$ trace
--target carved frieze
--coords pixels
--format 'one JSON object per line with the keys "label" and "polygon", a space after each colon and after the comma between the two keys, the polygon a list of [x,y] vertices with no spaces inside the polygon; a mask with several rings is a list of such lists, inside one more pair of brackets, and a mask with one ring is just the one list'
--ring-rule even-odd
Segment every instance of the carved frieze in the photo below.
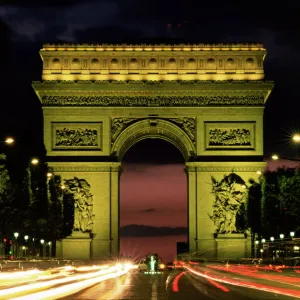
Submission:
{"label": "carved frieze", "polygon": [[52,123],[53,149],[57,150],[64,149],[102,149],[101,141],[102,143],[102,123]]}
{"label": "carved frieze", "polygon": [[213,129],[209,129],[209,140],[208,142],[209,146],[250,146],[251,144],[251,140],[250,135],[251,133],[249,129],[241,128],[225,128],[217,129],[219,128],[215,128]]}
{"label": "carved frieze", "polygon": [[43,106],[98,106],[141,107],[153,106],[172,107],[214,106],[263,106],[265,96],[262,94],[257,94],[253,95],[214,95],[192,96],[125,96],[121,95],[115,96],[94,95],[90,96],[70,95],[71,96],[63,95],[42,95],[41,99]]}
{"label": "carved frieze", "polygon": [[234,122],[205,122],[206,131],[206,149],[222,149],[239,148],[254,149],[255,135],[255,122],[242,122],[238,123]]}

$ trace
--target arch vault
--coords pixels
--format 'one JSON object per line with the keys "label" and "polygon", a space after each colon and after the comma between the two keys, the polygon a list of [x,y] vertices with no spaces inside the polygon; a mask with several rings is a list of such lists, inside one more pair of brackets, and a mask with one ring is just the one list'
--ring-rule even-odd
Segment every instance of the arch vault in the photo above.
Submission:
{"label": "arch vault", "polygon": [[265,103],[273,87],[273,83],[264,81],[263,60],[267,51],[260,44],[210,45],[192,45],[45,45],[40,52],[43,59],[43,82],[33,82],[33,87],[42,104],[44,117],[44,140],[47,152],[48,163],[54,173],[61,176],[62,183],[66,183],[75,178],[81,183],[84,197],[80,199],[83,204],[75,208],[76,228],[70,236],[57,243],[57,256],[75,259],[105,258],[119,253],[119,189],[122,158],[128,149],[140,140],[148,138],[160,138],[172,143],[180,150],[185,160],[188,185],[189,232],[188,237],[190,253],[200,253],[208,257],[227,257],[248,256],[250,247],[246,228],[239,228],[233,219],[236,213],[226,217],[231,209],[224,201],[224,194],[220,186],[234,185],[239,194],[227,194],[225,200],[233,197],[242,205],[246,193],[239,187],[246,186],[250,178],[258,179],[257,171],[264,170],[263,153],[263,113]]}

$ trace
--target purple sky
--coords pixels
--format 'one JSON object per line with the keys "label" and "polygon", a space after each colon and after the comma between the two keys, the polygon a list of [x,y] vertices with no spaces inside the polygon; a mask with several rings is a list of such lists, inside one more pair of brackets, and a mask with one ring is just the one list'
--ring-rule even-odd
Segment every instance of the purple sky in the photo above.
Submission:
{"label": "purple sky", "polygon": [[132,224],[138,224],[154,226],[187,227],[187,179],[184,170],[184,164],[163,164],[123,163],[123,172],[121,176],[120,187],[120,210],[121,214],[120,221],[121,226]]}

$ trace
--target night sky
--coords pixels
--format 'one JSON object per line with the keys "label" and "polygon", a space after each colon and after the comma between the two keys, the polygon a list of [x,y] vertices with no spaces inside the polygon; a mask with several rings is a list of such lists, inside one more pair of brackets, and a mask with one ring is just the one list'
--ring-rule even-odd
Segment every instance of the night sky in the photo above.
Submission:
{"label": "night sky", "polygon": [[[292,134],[299,130],[299,104],[300,98],[298,94],[300,62],[300,2],[287,0],[279,3],[277,7],[270,5],[271,1],[264,5],[257,1],[246,2],[242,1],[193,1],[118,0],[98,1],[10,1],[0,1],[0,65],[1,69],[0,120],[0,140],[9,135],[15,136],[17,140],[14,150],[10,150],[9,156],[14,157],[14,161],[23,160],[31,156],[40,156],[44,154],[41,106],[31,87],[32,80],[41,80],[42,66],[39,51],[43,43],[105,43],[141,43],[167,43],[186,42],[197,43],[224,42],[262,42],[268,52],[265,62],[266,80],[275,80],[275,87],[266,104],[264,122],[265,157],[275,152],[288,157],[294,157],[297,153],[296,145],[290,142]],[[186,226],[187,197],[186,192],[186,178],[183,172],[184,162],[180,152],[173,146],[161,141],[150,140],[134,145],[125,156],[124,171],[121,177],[121,224],[143,224],[157,226]],[[179,222],[174,222],[174,218],[166,218],[167,214],[181,217]],[[130,195],[134,186],[139,186],[138,190]]]}

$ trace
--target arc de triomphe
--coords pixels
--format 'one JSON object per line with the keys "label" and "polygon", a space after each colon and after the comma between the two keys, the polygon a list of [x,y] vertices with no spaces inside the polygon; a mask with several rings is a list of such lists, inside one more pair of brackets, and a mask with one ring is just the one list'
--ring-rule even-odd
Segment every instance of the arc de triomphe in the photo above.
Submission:
{"label": "arc de triomphe", "polygon": [[177,147],[185,159],[188,188],[188,216],[189,232],[188,236],[190,252],[202,252],[211,257],[246,256],[249,252],[249,241],[246,237],[246,228],[240,228],[236,222],[237,216],[242,213],[246,197],[247,184],[250,178],[257,180],[265,165],[263,161],[263,113],[265,103],[273,87],[273,82],[264,82],[263,62],[267,51],[259,44],[139,45],[55,45],[45,44],[40,52],[43,61],[42,82],[33,82],[33,87],[42,104],[44,116],[44,139],[49,165],[55,174],[59,174],[68,190],[70,179],[77,184],[78,193],[74,196],[75,206],[75,221],[73,234],[57,244],[57,256],[85,259],[106,257],[119,251],[119,200],[120,173],[123,156],[131,146],[142,139],[151,138],[164,139]]}

